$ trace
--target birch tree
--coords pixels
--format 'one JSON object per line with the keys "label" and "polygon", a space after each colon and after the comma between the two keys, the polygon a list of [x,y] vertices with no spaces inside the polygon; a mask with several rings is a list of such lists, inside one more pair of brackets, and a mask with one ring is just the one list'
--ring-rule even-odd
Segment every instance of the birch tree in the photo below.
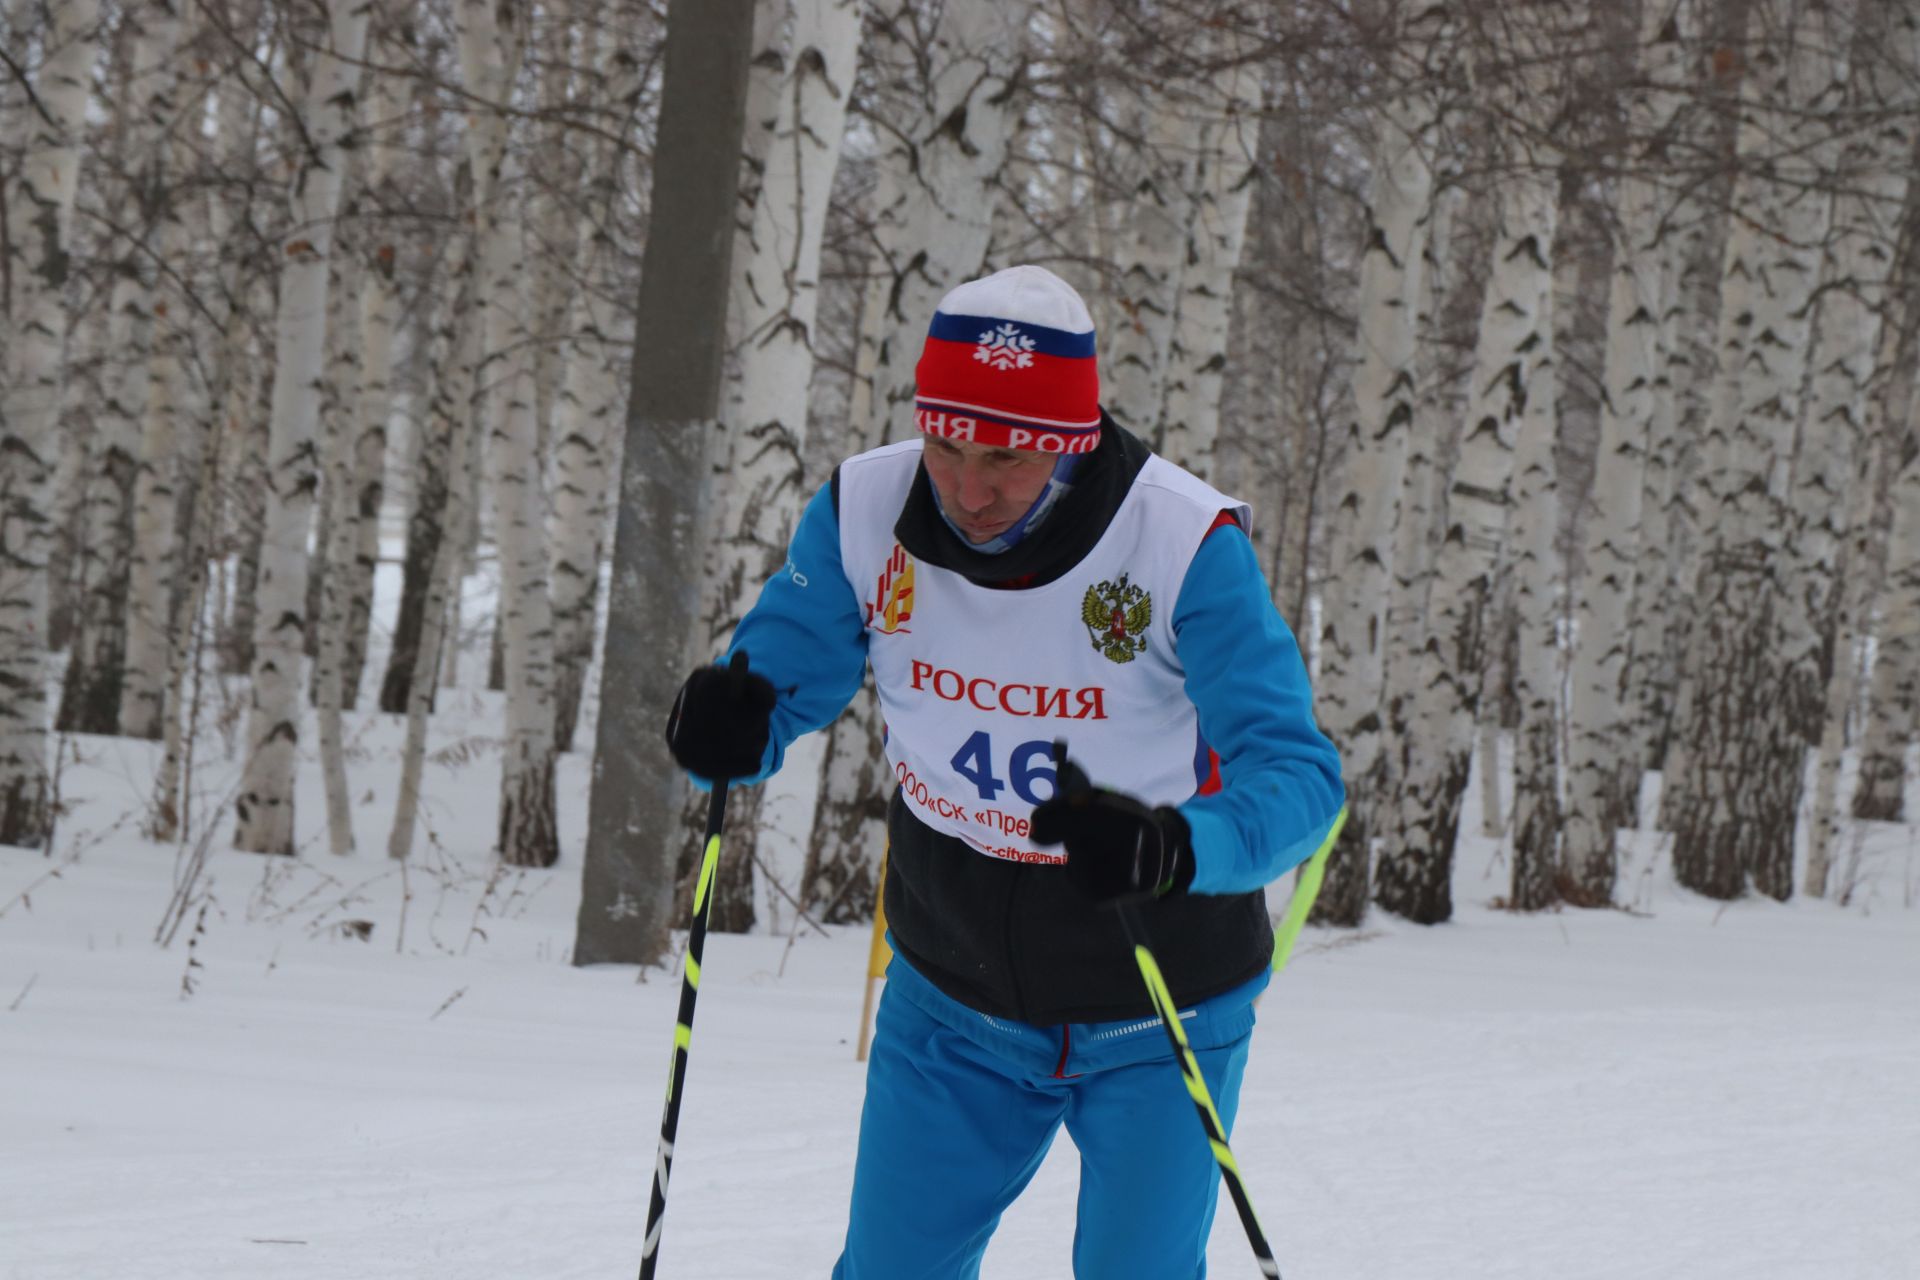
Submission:
{"label": "birch tree", "polygon": [[306,545],[315,489],[315,426],[326,344],[325,319],[333,230],[350,139],[369,14],[362,0],[335,0],[329,7],[327,43],[315,53],[301,111],[303,140],[290,193],[291,225],[282,242],[268,462],[247,737],[248,751],[236,806],[235,847],[255,853],[293,853],[294,775],[299,738],[308,561]]}
{"label": "birch tree", "polygon": [[1714,513],[1696,597],[1698,611],[1688,666],[1693,691],[1685,738],[1687,802],[1677,816],[1673,863],[1681,884],[1712,897],[1736,897],[1748,882],[1777,899],[1790,896],[1794,832],[1813,682],[1787,664],[1793,602],[1783,580],[1786,512],[1780,478],[1788,464],[1811,338],[1810,307],[1832,206],[1822,163],[1824,134],[1847,70],[1840,15],[1834,7],[1783,0],[1759,0],[1754,54],[1744,89],[1740,152],[1747,163],[1736,185],[1735,206],[1742,211],[1727,233],[1719,339],[1721,361],[1707,441]]}
{"label": "birch tree", "polygon": [[1250,40],[1221,36],[1215,56],[1226,64],[1207,83],[1206,112],[1195,158],[1190,214],[1185,231],[1178,312],[1169,347],[1155,451],[1206,479],[1213,475],[1214,447],[1220,432],[1220,401],[1232,310],[1233,281],[1242,259],[1252,192],[1252,172],[1258,156],[1262,88],[1258,65],[1251,60]]}
{"label": "birch tree", "polygon": [[[621,340],[625,326],[611,300],[596,284],[606,273],[614,249],[605,228],[617,193],[620,147],[610,138],[597,140],[589,159],[577,234],[576,287],[570,307],[561,357],[563,366],[553,429],[553,506],[550,531],[555,639],[555,748],[571,750],[596,632],[596,609],[609,493],[608,464],[617,454],[616,426],[622,397],[619,358],[631,349]],[[627,131],[641,91],[641,62],[610,26],[603,33],[602,76],[613,135]]]}
{"label": "birch tree", "polygon": [[[1809,854],[1804,886],[1811,896],[1824,896],[1836,834],[1839,759],[1855,686],[1854,626],[1869,573],[1863,542],[1849,538],[1871,520],[1877,468],[1860,464],[1884,452],[1885,430],[1877,442],[1868,435],[1875,370],[1894,369],[1901,356],[1899,326],[1883,324],[1894,303],[1893,270],[1903,228],[1919,212],[1908,190],[1917,133],[1915,76],[1920,76],[1920,9],[1866,5],[1855,41],[1858,63],[1846,83],[1846,108],[1856,118],[1880,117],[1883,123],[1850,136],[1837,159],[1833,233],[1826,243],[1808,390],[1794,477],[1794,614],[1802,625],[1788,662],[1813,670],[1827,657],[1819,735],[1820,752],[1808,824]],[[1888,381],[1910,396],[1913,382],[1909,363]]]}
{"label": "birch tree", "polygon": [[81,157],[80,136],[97,45],[97,0],[70,0],[54,7],[33,94],[36,107],[25,119],[25,154],[6,191],[8,277],[11,287],[0,397],[0,845],[41,845],[50,835],[47,721],[47,632],[50,482],[62,388],[71,213],[77,190]]}
{"label": "birch tree", "polygon": [[192,342],[186,301],[165,277],[181,278],[189,245],[180,207],[185,195],[180,188],[182,148],[176,139],[164,144],[171,180],[154,195],[156,228],[151,238],[159,273],[149,305],[151,334],[138,462],[134,480],[126,602],[124,678],[119,691],[118,730],[122,735],[152,740],[160,738],[173,581],[179,568],[174,538],[180,454],[196,458],[200,452],[180,429],[185,415],[190,429],[204,420],[183,412],[188,348]]}
{"label": "birch tree", "polygon": [[532,336],[522,268],[523,208],[517,188],[519,163],[510,138],[510,95],[524,49],[525,27],[503,25],[488,0],[461,0],[461,70],[476,101],[468,120],[467,141],[478,219],[477,299],[485,319],[480,381],[489,399],[489,437],[483,467],[495,517],[494,534],[500,569],[500,623],[505,650],[506,720],[498,846],[502,861],[515,866],[550,866],[559,858],[554,806],[552,618],[547,582],[546,520],[531,363]]}
{"label": "birch tree", "polygon": [[1568,894],[1581,905],[1605,905],[1613,884],[1617,828],[1635,825],[1641,762],[1630,732],[1627,697],[1630,609],[1636,594],[1645,473],[1659,381],[1664,290],[1675,268],[1662,171],[1683,107],[1692,25],[1691,0],[1646,0],[1640,15],[1639,43],[1644,86],[1628,103],[1626,169],[1615,187],[1616,240],[1609,302],[1597,464],[1583,530],[1581,580],[1572,586],[1576,643],[1571,647],[1567,720],[1567,791],[1562,853]]}
{"label": "birch tree", "polygon": [[143,417],[147,398],[152,326],[150,284],[169,199],[165,138],[175,123],[179,77],[175,51],[182,25],[174,0],[145,0],[127,7],[122,19],[132,27],[132,49],[117,128],[127,180],[111,193],[107,215],[117,229],[105,353],[106,387],[92,422],[94,435],[79,556],[79,612],[71,643],[57,724],[70,732],[114,733],[119,730],[133,549],[135,488],[140,472]]}
{"label": "birch tree", "polygon": [[[358,300],[359,380],[347,421],[353,433],[348,477],[353,500],[344,506],[352,529],[351,542],[344,541],[339,567],[345,579],[340,684],[343,710],[356,707],[371,623],[374,576],[380,556],[380,514],[384,499],[388,423],[394,407],[394,355],[400,302],[397,277],[403,243],[395,228],[404,203],[402,163],[406,153],[407,96],[401,76],[375,71],[367,87],[365,118],[376,144],[366,147],[359,201],[371,216],[361,220]],[[385,59],[401,59],[413,54],[411,20],[395,0],[375,0],[369,36]]]}
{"label": "birch tree", "polygon": [[[812,376],[823,230],[857,52],[861,12],[860,0],[793,0],[789,41],[774,93],[772,123],[751,208],[742,210],[745,233],[734,248],[735,277],[728,323],[738,341],[723,394],[722,425],[729,447],[727,496],[714,518],[708,636],[715,643],[731,632],[762,582],[780,566],[805,497],[801,461],[806,439],[806,388]],[[715,897],[715,927],[743,931],[771,904],[752,899],[751,857],[758,838],[758,791],[747,794],[724,853]]]}
{"label": "birch tree", "polygon": [[1415,410],[1414,361],[1433,170],[1429,154],[1441,109],[1432,80],[1452,22],[1444,6],[1423,3],[1413,8],[1398,31],[1390,71],[1395,87],[1375,112],[1369,189],[1367,249],[1360,268],[1358,358],[1353,377],[1353,415],[1342,430],[1346,460],[1328,530],[1330,572],[1335,588],[1324,593],[1317,692],[1319,721],[1343,752],[1350,817],[1331,856],[1313,918],[1320,923],[1357,925],[1365,913],[1370,876],[1369,855],[1382,762],[1379,694],[1383,673],[1382,623],[1392,575],[1394,497],[1401,488],[1407,433]]}
{"label": "birch tree", "polygon": [[1916,431],[1906,443],[1906,460],[1893,481],[1893,516],[1881,621],[1875,635],[1877,647],[1860,746],[1860,771],[1852,803],[1852,816],[1863,820],[1900,821],[1904,819],[1904,788],[1908,773],[1906,758],[1920,712],[1920,448],[1914,444],[1920,433]]}
{"label": "birch tree", "polygon": [[[1562,571],[1557,551],[1558,513],[1556,451],[1557,369],[1551,361],[1535,367],[1514,455],[1514,507],[1508,531],[1515,620],[1519,633],[1513,677],[1519,716],[1513,755],[1514,796],[1508,828],[1512,857],[1508,905],[1515,910],[1540,910],[1559,897],[1560,867],[1557,840],[1561,824],[1558,786],[1561,685],[1560,605],[1555,587]],[[1540,322],[1552,331],[1553,290],[1544,294]]]}
{"label": "birch tree", "polygon": [[1118,197],[1113,322],[1106,326],[1102,354],[1102,402],[1118,421],[1153,441],[1161,425],[1170,352],[1179,307],[1188,236],[1194,218],[1195,162],[1204,145],[1205,106],[1185,99],[1192,90],[1177,79],[1142,77],[1122,82],[1130,104],[1126,132],[1136,140]]}
{"label": "birch tree", "polygon": [[[472,264],[463,252],[446,290],[433,339],[433,393],[429,409],[429,428],[442,445],[445,462],[442,503],[432,517],[446,528],[457,527],[466,516],[482,422],[475,411],[474,380],[482,326],[474,318]],[[440,536],[433,542],[433,558],[423,595],[419,636],[412,650],[413,667],[406,685],[408,704],[401,773],[387,849],[390,859],[408,858],[416,826],[430,712],[434,703],[437,670],[448,640],[448,621],[458,613],[452,606],[460,584],[464,547],[452,536]]]}
{"label": "birch tree", "polygon": [[1513,65],[1482,72],[1482,95],[1491,95],[1505,123],[1497,145],[1502,176],[1497,189],[1497,223],[1469,393],[1467,421],[1447,497],[1445,532],[1435,554],[1426,635],[1411,673],[1408,752],[1400,788],[1398,841],[1383,849],[1375,870],[1377,899],[1383,907],[1418,923],[1450,919],[1452,852],[1475,743],[1475,716],[1485,655],[1482,639],[1500,545],[1505,535],[1516,437],[1531,402],[1535,374],[1555,356],[1549,296],[1558,194],[1557,153],[1543,140],[1559,105],[1553,84],[1565,78],[1565,68],[1547,56],[1569,35],[1573,24],[1559,0],[1538,0],[1509,10],[1497,58]]}

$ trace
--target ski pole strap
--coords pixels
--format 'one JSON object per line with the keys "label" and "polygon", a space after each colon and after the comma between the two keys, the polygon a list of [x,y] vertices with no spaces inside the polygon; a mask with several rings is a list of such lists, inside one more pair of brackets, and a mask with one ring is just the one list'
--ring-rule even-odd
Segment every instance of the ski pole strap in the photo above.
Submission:
{"label": "ski pole strap", "polygon": [[1303,866],[1293,895],[1276,933],[1271,971],[1276,975],[1283,970],[1322,886],[1327,861],[1347,821],[1349,809],[1343,805],[1319,848]]}
{"label": "ski pole strap", "polygon": [[1131,905],[1118,908],[1140,971],[1156,1013],[1169,1038],[1186,1087],[1263,1276],[1279,1280],[1280,1270],[1258,1220],[1215,1104],[1183,1028],[1174,999],[1153,954],[1143,940],[1141,926]]}

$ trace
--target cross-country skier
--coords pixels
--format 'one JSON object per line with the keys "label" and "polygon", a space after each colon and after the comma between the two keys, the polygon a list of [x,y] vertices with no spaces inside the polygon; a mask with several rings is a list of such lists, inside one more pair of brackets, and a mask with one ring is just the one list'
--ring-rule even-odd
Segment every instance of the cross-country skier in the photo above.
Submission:
{"label": "cross-country skier", "polygon": [[[1079,1280],[1177,1280],[1202,1276],[1220,1176],[1112,905],[1135,903],[1223,1121],[1231,1126],[1273,939],[1263,887],[1313,854],[1344,803],[1336,751],[1314,724],[1307,676],[1294,639],[1274,608],[1247,532],[1249,508],[1152,452],[1099,408],[1093,323],[1079,294],[1045,269],[1020,265],[953,288],[938,306],[917,369],[916,438],[848,458],[802,513],[788,557],[732,636],[755,672],[742,686],[720,665],[695,670],[677,698],[666,731],[677,760],[698,779],[760,780],[776,771],[794,738],[832,723],[873,668],[894,779],[884,900],[894,958],[876,1020],[840,1280],[956,1280],[974,1276],[999,1217],[1034,1175],[1062,1123],[1079,1149],[1082,1173],[1072,1266]],[[1054,740],[1069,746],[1068,779],[1055,778]]]}

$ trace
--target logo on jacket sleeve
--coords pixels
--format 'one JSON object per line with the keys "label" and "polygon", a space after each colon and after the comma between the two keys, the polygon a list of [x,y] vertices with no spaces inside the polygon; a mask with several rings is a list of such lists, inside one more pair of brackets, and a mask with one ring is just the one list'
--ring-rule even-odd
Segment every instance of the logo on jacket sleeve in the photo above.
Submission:
{"label": "logo on jacket sleeve", "polygon": [[906,633],[908,629],[904,625],[912,616],[914,588],[914,562],[896,541],[892,552],[876,581],[875,599],[864,601],[865,625],[884,634]]}
{"label": "logo on jacket sleeve", "polygon": [[1145,589],[1129,582],[1128,574],[1122,574],[1117,582],[1107,581],[1088,588],[1083,599],[1082,621],[1087,627],[1093,647],[1110,660],[1119,663],[1130,662],[1147,647],[1146,631],[1151,621],[1151,596]]}

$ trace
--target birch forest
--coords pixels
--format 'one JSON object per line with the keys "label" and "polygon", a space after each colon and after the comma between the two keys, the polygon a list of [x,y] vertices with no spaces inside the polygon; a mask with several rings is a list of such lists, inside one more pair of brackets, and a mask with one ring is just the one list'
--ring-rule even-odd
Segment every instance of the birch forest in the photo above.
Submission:
{"label": "birch forest", "polygon": [[[703,801],[671,767],[659,731],[685,670],[717,655],[839,459],[912,433],[913,366],[937,299],[954,284],[1015,263],[1043,264],[1080,288],[1096,316],[1105,407],[1164,455],[1249,502],[1274,601],[1310,656],[1319,722],[1340,748],[1351,807],[1313,921],[1353,929],[1377,912],[1428,925],[1451,918],[1459,841],[1493,836],[1501,853],[1484,893],[1514,911],[1633,908],[1625,843],[1652,832],[1680,885],[1705,897],[1853,898],[1873,876],[1872,838],[1919,842],[1914,781],[1920,665],[1920,0],[0,0],[0,844],[6,857],[58,857],[67,763],[122,750],[147,799],[129,818],[162,860],[228,846],[266,859],[408,861],[438,840],[419,788],[433,768],[484,774],[498,868],[585,883],[573,962],[657,962],[685,917]],[[780,934],[871,919],[892,780],[870,691],[769,783],[732,796],[712,927]],[[376,806],[349,771],[378,733],[396,742]],[[446,729],[448,707],[479,708],[483,731]]]}

